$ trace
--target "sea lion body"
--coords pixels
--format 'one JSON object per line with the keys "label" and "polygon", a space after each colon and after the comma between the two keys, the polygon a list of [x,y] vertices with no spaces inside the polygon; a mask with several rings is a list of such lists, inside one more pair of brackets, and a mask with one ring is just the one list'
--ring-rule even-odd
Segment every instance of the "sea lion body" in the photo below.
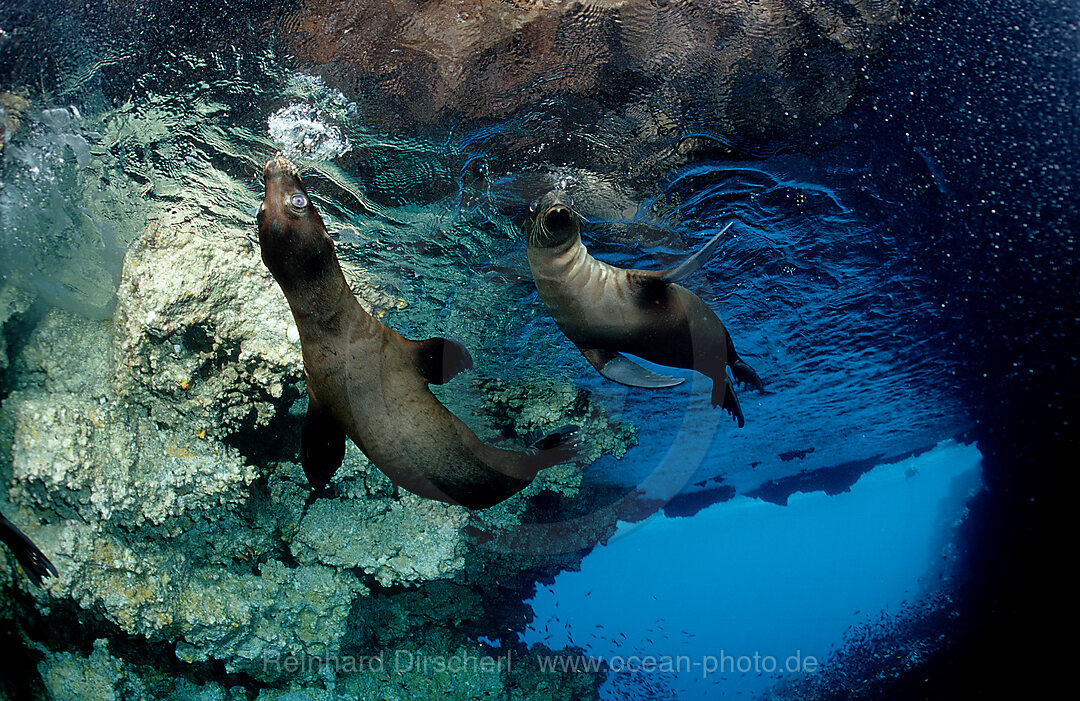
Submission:
{"label": "sea lion body", "polygon": [[721,367],[726,365],[726,330],[717,316],[699,297],[680,285],[672,283],[647,292],[642,289],[650,280],[637,278],[634,271],[621,269],[593,258],[581,243],[567,251],[553,255],[530,249],[528,253],[534,280],[541,297],[560,329],[572,340],[582,340],[590,348],[629,353],[662,365],[685,368],[700,368],[705,361],[712,360]]}
{"label": "sea lion body", "polygon": [[567,441],[568,430],[559,431],[536,444],[543,450],[509,451],[485,444],[435,397],[427,385],[444,382],[473,365],[470,355],[461,345],[443,338],[410,341],[366,312],[352,294],[342,273],[331,240],[294,166],[281,157],[269,161],[264,171],[266,194],[258,215],[262,258],[285,294],[300,334],[309,401],[302,437],[302,464],[315,491],[322,491],[342,460],[347,435],[394,484],[420,496],[477,509],[496,504],[527,486],[541,469],[572,459],[576,450]]}
{"label": "sea lion body", "polygon": [[699,268],[716,247],[719,236],[677,269],[661,272],[618,268],[591,257],[581,240],[579,218],[555,191],[539,201],[525,224],[528,260],[537,290],[557,325],[604,377],[632,386],[656,388],[677,385],[682,381],[654,374],[620,355],[625,352],[662,365],[698,370],[714,380],[713,403],[727,409],[742,427],[745,419],[726,370],[730,366],[736,379],[760,388],[762,384],[756,373],[739,357],[723,322],[696,294],[675,282]]}

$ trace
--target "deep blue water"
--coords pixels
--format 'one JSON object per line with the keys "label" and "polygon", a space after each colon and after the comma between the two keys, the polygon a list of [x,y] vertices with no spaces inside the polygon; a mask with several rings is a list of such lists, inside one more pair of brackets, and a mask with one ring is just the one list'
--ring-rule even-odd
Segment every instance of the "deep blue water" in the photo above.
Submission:
{"label": "deep blue water", "polygon": [[706,508],[691,518],[670,518],[658,515],[638,524],[625,524],[610,542],[587,555],[579,571],[560,574],[551,586],[541,588],[531,602],[537,616],[523,636],[527,643],[542,642],[555,649],[568,645],[581,646],[584,659],[602,660],[613,673],[603,690],[607,699],[644,698],[713,699],[760,693],[787,674],[816,674],[850,627],[895,612],[940,587],[942,544],[948,541],[969,497],[980,487],[979,454],[973,447],[947,443],[922,456],[871,470],[844,495],[798,494],[785,507],[742,497]]}

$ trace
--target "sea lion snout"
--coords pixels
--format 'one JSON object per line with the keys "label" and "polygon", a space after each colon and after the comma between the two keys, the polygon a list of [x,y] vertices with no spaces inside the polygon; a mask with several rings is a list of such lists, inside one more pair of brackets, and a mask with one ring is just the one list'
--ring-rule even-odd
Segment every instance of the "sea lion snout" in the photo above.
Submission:
{"label": "sea lion snout", "polygon": [[257,214],[260,247],[263,261],[279,283],[287,284],[291,281],[302,281],[325,272],[336,265],[333,252],[333,244],[309,196],[296,165],[280,154],[265,163],[263,175],[265,195]]}
{"label": "sea lion snout", "polygon": [[572,208],[573,200],[557,189],[546,194],[533,205],[526,227],[527,237],[533,245],[548,248],[561,245],[573,239],[579,232],[579,217]]}
{"label": "sea lion snout", "polygon": [[543,217],[543,221],[546,228],[553,233],[569,229],[573,224],[573,213],[569,208],[560,204],[556,204],[545,213]]}
{"label": "sea lion snout", "polygon": [[299,170],[291,161],[282,154],[279,154],[272,158],[265,164],[263,174],[265,179],[281,174],[299,178]]}

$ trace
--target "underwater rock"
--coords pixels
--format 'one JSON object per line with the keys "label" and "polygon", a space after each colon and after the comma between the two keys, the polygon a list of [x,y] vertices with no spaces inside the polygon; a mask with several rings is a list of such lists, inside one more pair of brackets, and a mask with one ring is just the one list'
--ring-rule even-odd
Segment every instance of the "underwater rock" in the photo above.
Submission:
{"label": "underwater rock", "polygon": [[111,654],[107,639],[100,638],[94,641],[92,651],[86,657],[76,652],[45,652],[45,659],[37,665],[45,690],[52,701],[159,701],[163,699],[199,701],[246,701],[248,696],[240,685],[228,689],[214,682],[199,684],[180,677],[172,678],[157,674],[142,665],[133,664]]}
{"label": "underwater rock", "polygon": [[[302,374],[299,336],[283,296],[263,264],[256,246],[241,232],[207,231],[200,210],[177,208],[148,225],[148,231],[131,246],[125,258],[121,284],[117,295],[116,332],[116,391],[124,400],[148,407],[154,419],[165,424],[195,423],[205,430],[222,435],[267,426],[282,408],[298,396],[296,389]],[[404,306],[401,301],[358,279],[356,268],[345,272],[364,306],[377,312]]]}
{"label": "underwater rock", "polygon": [[159,525],[190,512],[200,513],[212,507],[243,503],[257,474],[253,467],[244,463],[235,449],[191,432],[162,427],[145,416],[111,402],[103,404],[74,394],[52,393],[43,398],[15,398],[14,409],[13,475],[18,487],[13,488],[19,499],[70,518],[79,517],[89,522],[116,520],[129,529],[147,523]]}
{"label": "underwater rock", "polygon": [[[114,654],[106,638],[95,639],[90,653],[46,651],[38,666],[48,697],[54,701],[157,701],[164,699],[203,701],[352,701],[359,699],[466,699],[470,701],[543,701],[558,699],[578,701],[597,698],[598,677],[585,673],[554,675],[539,669],[534,656],[489,649],[475,644],[443,651],[426,648],[386,650],[371,658],[323,656],[294,661],[299,666],[330,669],[337,678],[332,684],[321,681],[305,686],[294,681],[281,688],[262,688],[250,693],[242,686],[229,686],[212,681],[199,681],[156,674],[145,664],[132,662]],[[270,664],[285,666],[285,660]]]}
{"label": "underwater rock", "polygon": [[130,530],[143,524],[160,526],[171,519],[193,513],[212,518],[211,508],[244,503],[258,471],[244,462],[236,449],[223,444],[192,422],[166,424],[155,422],[144,407],[122,403],[113,392],[112,326],[100,322],[84,319],[54,308],[34,328],[14,365],[18,377],[8,382],[16,388],[4,404],[4,419],[11,427],[12,495],[19,501],[90,523],[112,522]]}
{"label": "underwater rock", "polygon": [[103,639],[94,640],[93,651],[86,658],[72,652],[46,653],[46,659],[38,665],[45,687],[54,701],[83,701],[92,699],[98,701],[112,701],[122,697],[117,687],[121,684],[125,665],[122,661],[110,655],[107,641]]}
{"label": "underwater rock", "polygon": [[[9,284],[4,284],[0,289],[0,331],[4,328],[10,320],[27,311],[33,303],[34,297],[21,289]],[[8,356],[8,343],[6,334],[0,332],[0,371],[7,370],[10,360]]]}
{"label": "underwater rock", "polygon": [[300,345],[283,297],[274,289],[252,243],[240,235],[227,236],[204,230],[197,212],[174,212],[168,220],[151,222],[147,233],[132,245],[125,258],[116,311],[116,392],[125,400],[148,407],[154,419],[166,425],[194,421],[208,429],[221,427],[226,434],[244,427],[266,426],[281,406],[286,385],[294,385],[300,380]]}
{"label": "underwater rock", "polygon": [[464,538],[460,529],[469,520],[466,509],[428,500],[403,492],[399,500],[319,500],[309,508],[292,545],[293,553],[302,564],[318,563],[345,569],[357,567],[374,576],[379,585],[386,587],[451,577],[464,567]]}
{"label": "underwater rock", "polygon": [[42,318],[29,321],[19,355],[15,360],[9,384],[12,389],[34,389],[52,393],[78,395],[84,399],[100,403],[106,397],[111,395],[112,360],[109,351],[113,329],[108,323],[88,320],[53,307]]}
{"label": "underwater rock", "polygon": [[264,658],[288,655],[336,655],[355,598],[368,592],[365,586],[350,574],[317,565],[290,568],[275,559],[261,564],[254,573],[242,573],[219,567],[204,567],[163,541],[125,543],[119,535],[82,522],[70,521],[51,529],[60,578],[48,588],[53,597],[74,599],[82,608],[97,610],[126,634],[143,636],[151,641],[174,641],[176,658],[187,663],[221,659],[229,672],[244,672],[266,680],[276,675],[262,672]]}
{"label": "underwater rock", "polygon": [[[476,382],[484,397],[484,408],[489,420],[505,434],[523,438],[531,432],[562,421],[578,425],[582,443],[582,463],[592,462],[605,453],[621,459],[627,450],[637,444],[637,428],[631,424],[619,422],[611,417],[603,406],[590,401],[587,392],[573,385],[533,378],[527,383],[513,383],[493,378],[483,378]],[[543,485],[545,477],[552,477],[564,471],[558,467],[541,472],[538,477]]]}
{"label": "underwater rock", "polygon": [[19,130],[25,114],[30,109],[30,102],[24,96],[11,92],[0,92],[0,152],[2,152],[5,146]]}

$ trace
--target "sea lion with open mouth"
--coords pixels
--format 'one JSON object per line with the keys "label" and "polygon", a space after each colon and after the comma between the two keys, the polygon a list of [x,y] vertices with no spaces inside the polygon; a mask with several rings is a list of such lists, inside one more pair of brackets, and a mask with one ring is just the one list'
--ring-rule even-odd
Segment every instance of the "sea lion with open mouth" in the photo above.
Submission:
{"label": "sea lion with open mouth", "polygon": [[257,214],[261,258],[285,294],[300,334],[309,404],[301,435],[303,469],[316,493],[323,493],[329,480],[342,462],[347,435],[395,485],[421,496],[478,510],[496,504],[526,487],[541,469],[573,460],[578,451],[570,438],[577,427],[565,427],[536,441],[525,451],[510,451],[485,444],[435,397],[427,385],[444,383],[473,365],[466,348],[447,338],[410,341],[367,313],[353,296],[342,273],[332,242],[294,164],[279,155],[264,167],[265,198]]}
{"label": "sea lion with open mouth", "polygon": [[589,255],[580,237],[580,218],[563,192],[551,191],[534,204],[524,223],[530,269],[539,294],[561,330],[580,350],[601,375],[616,382],[635,387],[656,388],[676,386],[684,380],[655,374],[621,355],[625,352],[662,365],[698,370],[713,380],[712,403],[727,410],[742,428],[745,417],[726,371],[729,366],[735,379],[760,389],[764,386],[755,371],[739,357],[724,324],[700,298],[677,283],[699,268],[714,252],[725,229],[681,265],[668,271],[648,271],[617,268]]}

